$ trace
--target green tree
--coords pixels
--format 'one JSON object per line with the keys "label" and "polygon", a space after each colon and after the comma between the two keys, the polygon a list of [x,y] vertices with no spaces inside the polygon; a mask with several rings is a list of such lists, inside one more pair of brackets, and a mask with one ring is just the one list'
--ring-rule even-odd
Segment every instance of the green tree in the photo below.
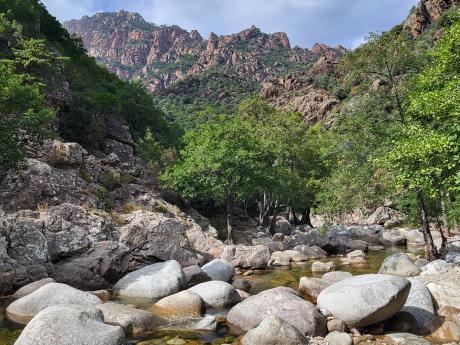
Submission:
{"label": "green tree", "polygon": [[23,157],[28,144],[41,140],[51,135],[50,124],[55,115],[55,110],[48,108],[45,104],[45,99],[40,90],[40,85],[37,83],[31,83],[26,75],[17,74],[12,63],[0,59],[0,148],[0,170],[4,171],[6,169],[14,167]]}
{"label": "green tree", "polygon": [[460,65],[458,57],[460,53],[460,24],[456,24],[446,31],[433,50],[429,53],[430,63],[421,75],[416,78],[414,91],[410,96],[409,119],[405,124],[404,129],[394,142],[392,148],[382,161],[393,171],[397,184],[405,190],[415,192],[418,202],[421,223],[426,242],[428,258],[433,259],[438,258],[442,255],[445,244],[445,238],[440,252],[434,245],[429,224],[430,211],[426,202],[427,197],[440,197],[458,194],[460,186]]}
{"label": "green tree", "polygon": [[257,138],[254,127],[242,120],[238,115],[232,118],[224,117],[217,121],[200,126],[195,130],[186,133],[184,138],[185,146],[180,152],[180,157],[177,163],[162,176],[165,185],[180,192],[184,198],[189,199],[213,200],[222,206],[226,206],[227,220],[227,243],[233,243],[233,225],[232,216],[235,205],[250,198],[261,191],[272,179],[272,163],[274,159],[272,152]]}

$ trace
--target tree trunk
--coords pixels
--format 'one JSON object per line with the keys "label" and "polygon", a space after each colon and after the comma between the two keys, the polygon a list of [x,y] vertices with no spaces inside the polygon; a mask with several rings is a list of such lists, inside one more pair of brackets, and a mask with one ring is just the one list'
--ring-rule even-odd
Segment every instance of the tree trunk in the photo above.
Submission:
{"label": "tree trunk", "polygon": [[311,224],[311,219],[310,214],[311,216],[311,210],[310,208],[306,208],[302,216],[301,220],[301,224],[305,224],[309,226],[309,227],[313,227],[312,222]]}
{"label": "tree trunk", "polygon": [[226,243],[230,245],[234,244],[233,243],[233,205],[234,201],[232,199],[228,199],[227,202],[227,238]]}
{"label": "tree trunk", "polygon": [[449,224],[447,218],[446,209],[444,192],[442,191],[440,192],[441,204],[442,215],[443,229],[447,237],[451,237]]}
{"label": "tree trunk", "polygon": [[259,222],[262,227],[267,227],[269,222],[268,221],[268,215],[271,207],[266,194],[264,191],[263,200],[258,202],[259,210]]}
{"label": "tree trunk", "polygon": [[269,227],[269,232],[273,235],[275,234],[276,228],[276,224],[278,213],[278,202],[277,199],[274,206],[272,218]]}
{"label": "tree trunk", "polygon": [[429,225],[429,221],[425,202],[424,197],[422,190],[417,189],[416,193],[417,195],[417,199],[419,208],[421,225],[421,229],[424,237],[425,245],[425,250],[427,255],[427,259],[431,261],[435,260],[439,258],[439,253],[434,243],[431,233]]}

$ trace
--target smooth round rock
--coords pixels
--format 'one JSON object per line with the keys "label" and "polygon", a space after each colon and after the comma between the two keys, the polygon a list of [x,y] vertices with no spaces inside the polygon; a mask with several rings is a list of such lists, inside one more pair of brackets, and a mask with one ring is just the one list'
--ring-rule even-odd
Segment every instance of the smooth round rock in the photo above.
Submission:
{"label": "smooth round rock", "polygon": [[223,308],[232,306],[237,303],[241,301],[240,296],[234,287],[228,283],[221,281],[211,281],[196,285],[189,289],[188,290],[197,294],[202,298],[205,303],[206,307]]}
{"label": "smooth round rock", "polygon": [[120,279],[113,288],[114,295],[122,297],[147,298],[154,300],[163,298],[179,291],[186,283],[185,275],[179,263],[174,260],[169,260],[169,261],[153,264],[132,272]]}
{"label": "smooth round rock", "polygon": [[331,284],[331,283],[320,278],[305,277],[301,277],[299,284],[299,291],[302,296],[307,300],[313,303],[316,303],[318,295],[321,294],[319,293]]}
{"label": "smooth round rock", "polygon": [[166,297],[162,299],[155,304],[152,309],[154,312],[167,317],[190,316],[202,316],[205,310],[205,306],[204,302],[201,297],[197,294],[189,290],[185,290]]}
{"label": "smooth round rock", "polygon": [[212,280],[217,280],[226,282],[230,282],[235,274],[235,270],[233,265],[227,261],[222,259],[215,259],[203,266],[202,269]]}
{"label": "smooth round rock", "polygon": [[101,300],[97,297],[89,293],[78,290],[65,284],[55,283],[49,283],[29,294],[11,303],[7,308],[7,314],[8,318],[16,322],[24,324],[28,322],[41,311],[49,307],[54,306],[71,304],[75,305],[94,306],[101,304]]}
{"label": "smooth round rock", "polygon": [[55,282],[55,280],[51,278],[45,278],[43,279],[42,279],[26,285],[22,287],[15,292],[12,297],[15,299],[18,299],[23,297],[31,293],[45,285],[49,283]]}
{"label": "smooth round rock", "polygon": [[316,308],[313,304],[301,298],[295,290],[284,287],[279,287],[262,292],[256,295],[251,296],[232,308],[227,315],[227,323],[232,331],[238,334],[248,331],[261,323],[265,318],[273,316],[281,318],[292,326],[298,329],[303,335],[314,336],[322,336],[326,334],[327,330],[326,319]]}
{"label": "smooth round rock", "polygon": [[130,335],[139,336],[145,333],[153,330],[160,325],[165,324],[165,321],[145,310],[136,309],[132,307],[122,304],[109,302],[96,306],[96,309],[100,310],[103,314],[105,323],[121,326],[126,335]]}
{"label": "smooth round rock", "polygon": [[411,260],[407,254],[403,253],[398,253],[390,256],[385,259],[380,268],[378,273],[383,274],[391,274],[400,276],[405,277],[410,277],[419,275],[421,272],[420,268],[416,266],[412,260]]}
{"label": "smooth round rock", "polygon": [[346,279],[329,286],[320,293],[317,300],[318,307],[322,310],[326,310],[336,317],[342,320],[348,325],[354,327],[364,327],[388,319],[401,309],[406,300],[410,290],[410,282],[405,278],[392,275],[372,274],[367,274]]}
{"label": "smooth round rock", "polygon": [[439,281],[428,283],[427,287],[434,299],[438,308],[441,308],[445,306],[449,306],[457,308],[460,306],[460,282],[449,281],[445,281],[439,280]]}
{"label": "smooth round rock", "polygon": [[237,289],[247,292],[249,292],[251,288],[252,287],[250,282],[244,279],[238,279],[234,280],[232,285]]}
{"label": "smooth round rock", "polygon": [[353,343],[352,337],[347,333],[335,331],[333,331],[326,336],[324,340],[328,345],[352,345]]}
{"label": "smooth round rock", "polygon": [[125,343],[125,339],[122,327],[109,325],[105,324],[102,313],[93,307],[71,306],[62,305],[64,306],[53,306],[45,309],[38,313],[22,332],[14,345],[103,345],[120,345]]}
{"label": "smooth round rock", "polygon": [[410,292],[406,301],[401,311],[409,313],[415,318],[420,328],[423,328],[424,324],[432,319],[435,315],[435,311],[433,302],[431,294],[426,285],[421,281],[417,279],[413,278],[407,278],[411,283],[411,287]]}
{"label": "smooth round rock", "polygon": [[309,341],[294,327],[282,319],[277,317],[268,317],[261,322],[257,327],[248,331],[242,340],[242,345],[294,345],[308,345]]}
{"label": "smooth round rock", "polygon": [[311,272],[329,272],[335,270],[336,266],[335,262],[332,261],[325,263],[318,261],[314,261],[316,262],[313,262],[311,270],[313,271]]}

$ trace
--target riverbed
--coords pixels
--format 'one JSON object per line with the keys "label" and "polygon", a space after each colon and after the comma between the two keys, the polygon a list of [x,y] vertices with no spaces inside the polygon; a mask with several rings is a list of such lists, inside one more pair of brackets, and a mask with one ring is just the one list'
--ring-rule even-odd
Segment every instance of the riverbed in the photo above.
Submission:
{"label": "riverbed", "polygon": [[[186,330],[199,320],[188,319],[171,322],[166,322],[155,332],[137,339],[129,339],[127,344],[150,345],[213,345],[230,344],[237,338],[232,335],[224,324],[218,324],[217,332],[199,332]],[[315,276],[311,271],[311,266],[314,260],[293,265],[288,268],[270,269],[255,271],[252,275],[241,277],[251,282],[252,287],[249,294],[255,294],[268,289],[280,286],[285,286],[297,289],[300,278],[304,276],[310,277]],[[364,267],[355,267],[344,265],[340,260],[341,256],[333,257],[321,261],[335,261],[337,265],[337,270],[346,271],[355,275],[375,273],[379,270],[381,264],[386,257],[397,252],[408,252],[407,248],[390,247],[383,250],[368,252],[368,265]],[[0,345],[12,345],[21,332],[22,327],[11,322],[5,317],[5,309],[10,301],[6,299],[0,299]],[[141,309],[149,309],[152,305],[151,301],[131,300],[119,303],[129,303]],[[225,316],[228,310],[207,310],[207,315],[220,315]],[[419,249],[413,249],[414,254],[423,254]]]}

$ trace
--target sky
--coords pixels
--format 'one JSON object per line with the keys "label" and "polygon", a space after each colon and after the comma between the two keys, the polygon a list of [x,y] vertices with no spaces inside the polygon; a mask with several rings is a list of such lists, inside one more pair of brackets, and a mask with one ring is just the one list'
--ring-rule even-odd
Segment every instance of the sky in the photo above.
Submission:
{"label": "sky", "polygon": [[178,25],[187,30],[197,29],[205,39],[211,31],[219,35],[235,33],[254,25],[267,33],[283,31],[287,33],[292,46],[311,47],[316,41],[334,46],[341,44],[348,48],[354,48],[363,42],[369,32],[381,32],[389,29],[403,20],[418,0],[41,0],[50,12],[61,21],[80,18],[84,15],[92,15],[98,12],[114,12],[122,9],[140,13],[147,21],[157,24]]}

